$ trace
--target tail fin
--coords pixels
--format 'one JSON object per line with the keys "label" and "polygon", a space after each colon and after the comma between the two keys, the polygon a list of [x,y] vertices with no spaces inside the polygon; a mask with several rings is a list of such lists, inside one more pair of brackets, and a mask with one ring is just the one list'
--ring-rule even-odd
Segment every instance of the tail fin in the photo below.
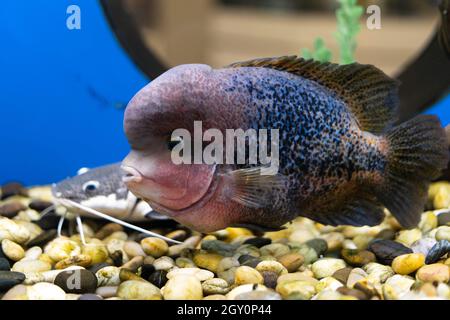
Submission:
{"label": "tail fin", "polygon": [[428,115],[420,115],[390,130],[386,137],[389,145],[388,158],[385,174],[385,181],[376,191],[377,198],[396,218],[403,227],[410,228],[417,226],[420,219],[420,214],[423,210],[427,195],[427,191],[430,181],[438,177],[443,169],[447,167],[449,159],[446,134],[437,117]]}

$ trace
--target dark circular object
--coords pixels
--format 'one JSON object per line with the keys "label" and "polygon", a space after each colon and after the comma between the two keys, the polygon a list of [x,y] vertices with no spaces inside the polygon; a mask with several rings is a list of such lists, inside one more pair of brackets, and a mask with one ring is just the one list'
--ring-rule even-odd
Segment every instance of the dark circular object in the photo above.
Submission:
{"label": "dark circular object", "polygon": [[390,265],[394,259],[398,256],[414,252],[409,248],[398,242],[390,240],[376,240],[369,244],[367,250],[368,250],[374,253],[376,257],[379,262],[386,265]]}
{"label": "dark circular object", "polygon": [[4,292],[8,290],[14,286],[21,283],[25,280],[25,276],[24,274],[19,272],[5,271],[0,271],[0,292]]}
{"label": "dark circular object", "polygon": [[427,255],[426,260],[426,264],[431,264],[436,262],[442,257],[446,254],[450,252],[450,241],[446,240],[440,240],[431,248]]}
{"label": "dark circular object", "polygon": [[57,231],[54,229],[50,229],[52,230],[45,231],[40,234],[36,237],[27,243],[27,246],[30,247],[37,246],[42,247],[55,238],[56,238],[57,234]]}
{"label": "dark circular object", "polygon": [[28,208],[19,202],[9,202],[11,203],[2,204],[4,205],[0,206],[0,215],[7,218],[12,218],[16,216],[20,211],[25,210]]}
{"label": "dark circular object", "polygon": [[0,271],[10,271],[10,269],[11,267],[9,262],[8,259],[1,257],[0,258]]}
{"label": "dark circular object", "polygon": [[77,269],[73,270],[69,270],[60,272],[56,277],[53,283],[61,288],[67,293],[83,294],[84,293],[93,293],[97,288],[97,278],[94,273],[88,270],[82,269]]}
{"label": "dark circular object", "polygon": [[241,255],[238,259],[239,262],[241,266],[246,266],[254,268],[256,268],[256,267],[262,260],[256,257],[249,255]]}
{"label": "dark circular object", "polygon": [[149,264],[143,264],[141,268],[141,277],[146,280],[148,280],[151,275],[155,272],[155,269],[153,265]]}
{"label": "dark circular object", "polygon": [[0,200],[3,200],[7,198],[16,195],[28,196],[28,193],[27,191],[21,183],[17,182],[12,182],[4,185],[1,188]]}
{"label": "dark circular object", "polygon": [[34,200],[29,204],[29,208],[37,211],[40,212],[48,208],[53,205],[53,203],[46,201],[38,200]]}
{"label": "dark circular object", "polygon": [[114,252],[110,255],[110,256],[113,261],[114,265],[118,267],[123,265],[123,255],[122,251],[118,250]]}
{"label": "dark circular object", "polygon": [[149,276],[148,281],[150,282],[159,288],[161,288],[165,285],[168,280],[167,275],[167,271],[163,270],[158,270],[154,272]]}
{"label": "dark circular object", "polygon": [[316,251],[317,255],[320,256],[326,253],[328,249],[328,246],[326,241],[322,239],[317,238],[307,241],[305,244]]}
{"label": "dark circular object", "polygon": [[263,271],[262,274],[264,281],[264,285],[269,288],[274,289],[276,288],[277,284],[278,274],[274,272],[270,271]]}
{"label": "dark circular object", "polygon": [[40,219],[39,220],[34,222],[35,223],[40,226],[43,230],[48,230],[56,228],[60,219],[60,216],[57,215],[53,213],[50,213],[44,216]]}
{"label": "dark circular object", "polygon": [[264,246],[272,243],[272,240],[268,238],[260,237],[254,237],[256,238],[252,238],[245,240],[243,244],[247,244],[255,246],[255,247],[260,248]]}

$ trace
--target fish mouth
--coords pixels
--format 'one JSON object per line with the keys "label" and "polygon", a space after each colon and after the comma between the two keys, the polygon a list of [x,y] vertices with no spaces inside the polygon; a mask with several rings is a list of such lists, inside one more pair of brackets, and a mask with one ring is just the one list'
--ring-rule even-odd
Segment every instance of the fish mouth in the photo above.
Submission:
{"label": "fish mouth", "polygon": [[136,169],[132,167],[124,165],[122,165],[121,168],[125,173],[126,174],[122,177],[122,181],[125,183],[129,183],[131,182],[138,183],[142,181],[144,177],[143,174]]}
{"label": "fish mouth", "polygon": [[[160,203],[154,199],[150,199],[136,191],[135,195],[150,204],[153,210],[160,211],[160,212],[169,216],[174,217],[187,213],[191,212],[196,209],[204,206],[212,197],[215,193],[218,187],[219,183],[217,175],[217,167],[214,165],[211,179],[208,187],[205,191],[203,195],[196,201],[192,203],[188,206],[178,209],[173,209],[166,206]],[[126,175],[121,179],[126,183],[130,183],[130,184],[143,182],[145,180],[152,180],[144,175],[138,170],[132,167],[126,165],[122,165],[122,169],[125,171]]]}
{"label": "fish mouth", "polygon": [[184,208],[180,209],[172,209],[158,203],[154,201],[143,198],[142,199],[147,202],[150,202],[153,209],[162,213],[164,213],[169,216],[175,218],[178,216],[184,215],[189,213],[192,214],[197,209],[204,207],[214,195],[219,185],[219,181],[216,174],[214,172],[212,179],[208,188],[202,197],[195,202],[188,206]]}
{"label": "fish mouth", "polygon": [[58,187],[56,183],[54,183],[51,185],[51,189],[52,197],[55,199],[62,198],[63,194],[62,192],[58,190]]}

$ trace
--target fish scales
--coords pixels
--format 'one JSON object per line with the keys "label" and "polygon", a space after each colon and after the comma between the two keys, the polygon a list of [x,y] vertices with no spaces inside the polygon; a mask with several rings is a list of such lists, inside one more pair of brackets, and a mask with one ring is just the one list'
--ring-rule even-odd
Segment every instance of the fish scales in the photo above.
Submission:
{"label": "fish scales", "polygon": [[[247,105],[252,107],[246,112],[256,115],[249,125],[251,129],[277,128],[280,132],[280,173],[289,177],[289,203],[278,203],[279,208],[270,208],[284,212],[289,212],[288,216],[293,216],[299,208],[298,203],[306,200],[313,195],[319,197],[354,179],[362,178],[369,173],[380,174],[384,170],[386,159],[376,143],[367,139],[357,126],[353,116],[344,102],[332,92],[307,79],[270,69],[258,68],[242,68],[235,73],[228,69],[219,71],[213,76],[220,79],[224,92],[240,94],[248,99]],[[295,203],[294,208],[285,208],[290,203]],[[310,203],[311,211],[317,206]]]}

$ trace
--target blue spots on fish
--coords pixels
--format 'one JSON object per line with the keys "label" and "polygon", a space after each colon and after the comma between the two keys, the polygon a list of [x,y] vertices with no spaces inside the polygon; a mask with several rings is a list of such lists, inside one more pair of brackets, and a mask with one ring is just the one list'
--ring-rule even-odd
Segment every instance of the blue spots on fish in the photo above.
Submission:
{"label": "blue spots on fish", "polygon": [[[355,127],[353,116],[344,102],[329,90],[307,79],[299,77],[293,77],[287,74],[266,70],[268,76],[254,75],[260,71],[245,68],[234,73],[229,79],[225,88],[225,92],[238,92],[248,99],[249,103],[257,113],[253,115],[250,127],[256,129],[279,129],[280,139],[279,151],[280,159],[280,173],[290,178],[291,184],[289,189],[294,191],[289,195],[295,199],[307,198],[311,193],[319,195],[324,194],[336,187],[337,183],[326,183],[332,181],[350,182],[354,177],[362,172],[381,172],[384,168],[384,162],[380,160],[380,155],[375,146],[367,146],[363,136]],[[311,178],[322,182],[311,184]]]}

